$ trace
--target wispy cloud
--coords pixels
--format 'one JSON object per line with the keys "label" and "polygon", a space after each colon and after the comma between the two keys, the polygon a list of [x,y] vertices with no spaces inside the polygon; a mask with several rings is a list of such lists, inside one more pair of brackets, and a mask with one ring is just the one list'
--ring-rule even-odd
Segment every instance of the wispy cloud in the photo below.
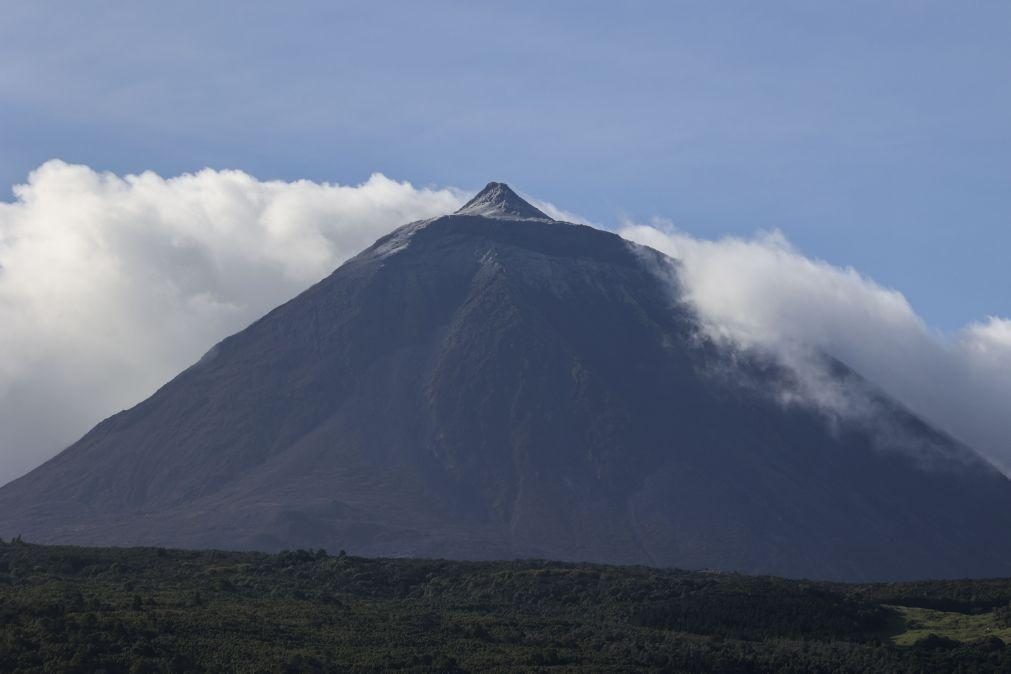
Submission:
{"label": "wispy cloud", "polygon": [[[53,160],[35,170],[9,203],[0,203],[0,467],[0,484],[22,473],[59,451],[100,419],[141,400],[219,341],[293,296],[399,224],[456,210],[470,194],[453,188],[423,189],[376,174],[358,186],[260,180],[240,171],[204,171],[166,179],[153,173],[119,176]],[[797,393],[819,406],[837,409],[844,399],[810,356],[813,349],[837,357],[916,412],[975,447],[1007,471],[1011,470],[1011,320],[990,316],[948,337],[931,330],[900,292],[881,286],[858,272],[806,257],[776,231],[749,238],[701,239],[679,232],[665,221],[626,223],[618,229],[624,237],[656,248],[680,260],[681,285],[712,335],[738,346],[770,351],[800,375]],[[539,199],[530,201],[557,219],[586,223],[585,219]]]}
{"label": "wispy cloud", "polygon": [[742,347],[771,353],[796,373],[807,401],[831,408],[848,399],[837,397],[814,351],[835,357],[919,415],[977,449],[1006,472],[1011,474],[1011,320],[991,316],[950,336],[931,330],[900,292],[881,286],[852,268],[842,268],[803,255],[780,232],[762,233],[752,238],[700,239],[678,231],[668,222],[658,220],[645,225],[626,223],[619,231],[625,238],[657,249],[681,261],[679,275],[686,297],[697,309],[709,336]]}

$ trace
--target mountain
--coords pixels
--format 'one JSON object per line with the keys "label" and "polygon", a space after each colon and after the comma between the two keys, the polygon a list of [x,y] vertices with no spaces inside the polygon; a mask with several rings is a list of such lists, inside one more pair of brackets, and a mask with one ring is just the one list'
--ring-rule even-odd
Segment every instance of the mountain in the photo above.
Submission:
{"label": "mountain", "polygon": [[789,372],[760,357],[705,340],[690,306],[678,296],[676,263],[659,253],[590,227],[554,221],[499,183],[492,183],[457,213],[400,227],[294,299],[222,342],[144,402],[106,420],[54,459],[0,490],[0,534],[39,542],[256,549],[323,548],[363,555],[428,556],[474,559],[529,557],[731,570],[834,579],[863,579],[1011,575],[1011,482],[979,456],[890,401],[842,363],[828,363],[835,385],[864,398],[874,411],[851,421],[781,398],[794,385]]}

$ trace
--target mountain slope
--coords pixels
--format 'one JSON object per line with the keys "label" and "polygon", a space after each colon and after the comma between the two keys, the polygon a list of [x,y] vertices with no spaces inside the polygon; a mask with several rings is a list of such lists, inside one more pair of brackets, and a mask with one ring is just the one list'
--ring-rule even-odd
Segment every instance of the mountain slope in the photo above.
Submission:
{"label": "mountain slope", "polygon": [[[981,459],[878,395],[873,423],[842,423],[805,406],[783,406],[774,393],[790,383],[787,373],[744,354],[732,353],[699,338],[691,309],[673,299],[664,256],[593,228],[554,221],[495,182],[456,214],[405,226],[384,238],[306,292],[214,347],[203,359],[138,406],[108,419],[53,460],[0,490],[0,533],[46,542],[276,549],[298,547],[344,548],[357,554],[503,558],[522,556],[724,569],[846,579],[1011,574],[1011,483]],[[847,386],[863,387],[856,375],[836,363],[836,377]]]}

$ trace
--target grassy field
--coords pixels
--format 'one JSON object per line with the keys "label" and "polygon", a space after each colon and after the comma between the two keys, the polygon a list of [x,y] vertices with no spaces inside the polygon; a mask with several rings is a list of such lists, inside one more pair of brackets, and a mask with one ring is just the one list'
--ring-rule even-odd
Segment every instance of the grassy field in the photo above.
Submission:
{"label": "grassy field", "polygon": [[1000,638],[1005,644],[1011,643],[1011,626],[1000,624],[991,611],[980,614],[969,614],[950,611],[941,611],[923,608],[896,606],[892,606],[901,616],[904,623],[902,632],[892,636],[893,642],[901,646],[910,646],[932,634],[962,642],[969,642],[990,637]]}
{"label": "grassy field", "polygon": [[1011,647],[996,637],[1008,638],[1011,580],[860,585],[821,583],[714,573],[530,561],[476,563],[402,559],[369,559],[302,550],[276,554],[168,550],[52,547],[0,542],[0,671],[122,672],[481,671],[667,671],[794,672],[1011,671]]}

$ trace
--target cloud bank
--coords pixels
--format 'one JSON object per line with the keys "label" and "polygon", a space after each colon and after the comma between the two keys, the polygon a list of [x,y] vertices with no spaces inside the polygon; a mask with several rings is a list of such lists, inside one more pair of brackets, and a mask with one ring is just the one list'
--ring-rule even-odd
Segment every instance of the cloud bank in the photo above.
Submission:
{"label": "cloud bank", "polygon": [[[123,177],[51,160],[14,188],[14,201],[0,204],[0,482],[15,478],[64,448],[101,419],[143,399],[219,341],[301,291],[399,224],[456,210],[470,195],[454,188],[422,189],[375,174],[359,186],[259,180],[243,172],[206,170],[167,179],[150,172]],[[805,257],[779,233],[712,241],[694,238],[658,220],[647,225],[624,224],[618,233],[680,259],[682,285],[712,335],[742,347],[768,350],[801,374],[805,395],[823,407],[838,405],[838,393],[805,356],[814,348],[839,358],[908,407],[974,447],[1011,474],[1011,321],[991,316],[948,337],[931,330],[899,292],[882,287],[855,271]],[[578,222],[584,220],[545,201],[530,200],[553,217]]]}
{"label": "cloud bank", "polygon": [[244,172],[207,170],[167,179],[150,172],[122,177],[52,160],[31,173],[26,184],[14,187],[15,200],[0,206],[0,484],[18,476],[64,448],[102,418],[140,401],[203,354],[213,343],[238,330],[323,277],[349,257],[400,224],[456,210],[466,195],[453,189],[422,189],[375,174],[358,186],[258,180]]}
{"label": "cloud bank", "polygon": [[648,225],[625,224],[619,232],[625,238],[657,249],[681,261],[680,278],[689,301],[696,307],[710,336],[745,348],[758,349],[772,354],[797,373],[803,388],[816,404],[830,407],[839,403],[819,368],[808,356],[813,349],[838,358],[917,414],[981,452],[1007,474],[1011,474],[1011,321],[993,316],[967,326],[951,337],[932,331],[899,291],[882,287],[851,268],[841,268],[802,255],[779,232],[763,233],[751,239],[702,240],[675,230],[668,222],[656,221]]}

